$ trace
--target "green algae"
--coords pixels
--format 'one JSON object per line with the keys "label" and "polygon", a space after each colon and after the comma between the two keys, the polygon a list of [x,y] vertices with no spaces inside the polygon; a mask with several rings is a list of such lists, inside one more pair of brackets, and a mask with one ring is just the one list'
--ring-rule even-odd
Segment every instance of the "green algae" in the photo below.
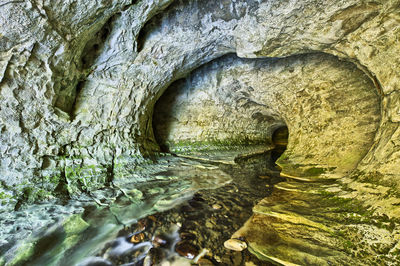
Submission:
{"label": "green algae", "polygon": [[16,254],[13,259],[9,262],[8,261],[8,265],[28,265],[26,264],[25,264],[28,259],[33,256],[35,248],[34,243],[22,243],[19,247],[15,254]]}
{"label": "green algae", "polygon": [[64,221],[63,226],[64,230],[67,235],[73,235],[78,234],[85,230],[89,227],[89,224],[82,219],[81,215],[80,215],[76,214],[78,215],[73,215]]}
{"label": "green algae", "polygon": [[327,172],[328,169],[326,168],[313,167],[311,168],[306,169],[303,173],[305,174],[303,175],[310,176],[319,176]]}
{"label": "green algae", "polygon": [[268,141],[264,140],[253,140],[245,138],[235,139],[214,140],[194,141],[190,141],[188,140],[186,141],[168,142],[164,145],[168,146],[171,152],[184,152],[203,151],[226,150],[230,150],[235,148],[239,148],[242,146],[267,145],[272,144]]}
{"label": "green algae", "polygon": [[65,166],[65,177],[68,184],[67,188],[69,193],[72,195],[77,194],[83,191],[84,192],[92,191],[103,187],[107,184],[108,180],[108,176],[107,172],[105,168],[94,165],[85,165],[81,166]]}

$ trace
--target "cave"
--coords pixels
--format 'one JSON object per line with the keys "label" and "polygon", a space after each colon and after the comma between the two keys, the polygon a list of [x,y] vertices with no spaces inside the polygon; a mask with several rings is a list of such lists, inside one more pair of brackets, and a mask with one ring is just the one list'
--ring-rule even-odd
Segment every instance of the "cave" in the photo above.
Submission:
{"label": "cave", "polygon": [[274,147],[271,153],[271,162],[275,164],[279,157],[281,157],[287,147],[289,136],[289,131],[287,127],[288,126],[281,126],[277,128],[277,129],[273,131],[271,139],[272,139],[272,143],[274,144]]}
{"label": "cave", "polygon": [[330,265],[400,265],[399,223],[400,185],[400,88],[399,1],[322,0],[286,1],[125,0],[95,1],[71,0],[60,4],[50,1],[5,1],[0,7],[0,265]]}

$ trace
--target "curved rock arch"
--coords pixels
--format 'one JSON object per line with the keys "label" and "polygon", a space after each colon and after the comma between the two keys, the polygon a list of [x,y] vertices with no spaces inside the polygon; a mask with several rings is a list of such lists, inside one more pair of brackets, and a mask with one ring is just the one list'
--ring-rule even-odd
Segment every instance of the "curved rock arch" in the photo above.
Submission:
{"label": "curved rock arch", "polygon": [[350,63],[340,62],[337,58],[322,54],[311,54],[278,59],[240,59],[234,56],[223,57],[198,69],[186,79],[171,85],[156,107],[155,121],[156,130],[163,138],[162,143],[179,148],[183,144],[201,142],[208,143],[219,142],[233,145],[247,143],[271,143],[271,133],[274,128],[286,124],[292,133],[284,159],[279,160],[285,175],[316,175],[318,171],[335,173],[339,176],[352,171],[371,147],[380,120],[379,98],[375,91],[373,83],[363,73]]}

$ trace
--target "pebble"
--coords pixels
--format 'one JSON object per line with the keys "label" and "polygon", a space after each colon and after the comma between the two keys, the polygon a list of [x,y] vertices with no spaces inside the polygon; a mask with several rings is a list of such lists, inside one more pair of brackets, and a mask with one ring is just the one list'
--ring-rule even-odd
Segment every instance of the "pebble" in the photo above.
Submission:
{"label": "pebble", "polygon": [[222,208],[222,206],[217,204],[213,204],[212,207],[213,209],[218,210]]}
{"label": "pebble", "polygon": [[143,266],[151,266],[152,264],[152,259],[150,254],[148,254],[145,258],[143,262]]}
{"label": "pebble", "polygon": [[199,249],[195,246],[185,241],[181,241],[176,245],[175,249],[178,254],[189,259],[193,259],[198,255],[199,251]]}
{"label": "pebble", "polygon": [[140,234],[136,234],[131,237],[130,242],[133,243],[138,243],[142,241],[143,241],[143,240],[145,237],[143,233],[138,233]]}
{"label": "pebble", "polygon": [[237,251],[242,251],[247,248],[247,246],[246,242],[242,241],[238,239],[230,239],[224,242],[224,247],[230,250]]}
{"label": "pebble", "polygon": [[214,227],[212,223],[211,222],[207,220],[205,223],[206,228],[211,229]]}
{"label": "pebble", "polygon": [[151,215],[147,217],[154,222],[158,221],[157,220],[155,216],[154,216]]}
{"label": "pebble", "polygon": [[137,229],[140,231],[144,231],[148,225],[148,221],[146,219],[142,219],[138,221],[137,225]]}

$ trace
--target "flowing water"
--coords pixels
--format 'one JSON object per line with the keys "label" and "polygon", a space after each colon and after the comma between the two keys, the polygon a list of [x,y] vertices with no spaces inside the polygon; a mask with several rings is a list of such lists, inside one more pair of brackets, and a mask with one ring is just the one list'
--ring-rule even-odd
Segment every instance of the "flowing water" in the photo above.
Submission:
{"label": "flowing water", "polygon": [[70,202],[66,205],[76,204],[76,213],[83,213],[49,225],[45,230],[39,230],[23,243],[34,254],[21,261],[21,265],[188,265],[192,264],[205,265],[270,265],[259,261],[247,251],[237,252],[227,250],[223,244],[234,232],[240,228],[251,215],[253,206],[260,200],[271,193],[271,178],[265,180],[265,174],[268,170],[268,155],[262,154],[238,163],[228,160],[219,154],[218,159],[210,160],[200,156],[199,159],[165,156],[152,163],[135,170],[135,177],[114,182],[113,189],[100,192],[95,197],[97,204],[93,204],[93,200]]}

